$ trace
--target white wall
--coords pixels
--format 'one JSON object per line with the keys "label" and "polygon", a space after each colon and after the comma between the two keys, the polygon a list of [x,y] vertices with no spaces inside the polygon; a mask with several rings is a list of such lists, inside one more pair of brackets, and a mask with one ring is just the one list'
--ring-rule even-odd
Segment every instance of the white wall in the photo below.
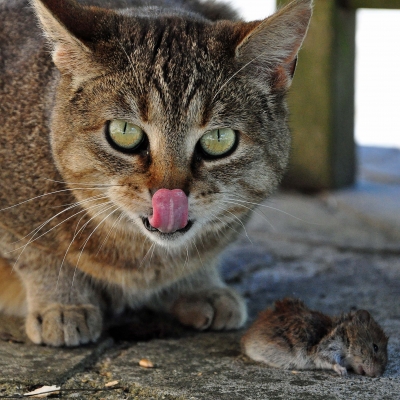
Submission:
{"label": "white wall", "polygon": [[356,104],[355,133],[357,142],[366,145],[376,145],[400,148],[400,10],[372,10],[362,9],[357,12],[357,47],[356,70]]}
{"label": "white wall", "polygon": [[238,10],[243,19],[247,21],[255,20],[259,20],[264,18],[272,14],[276,7],[276,0],[230,0],[226,2],[231,4],[236,10]]}

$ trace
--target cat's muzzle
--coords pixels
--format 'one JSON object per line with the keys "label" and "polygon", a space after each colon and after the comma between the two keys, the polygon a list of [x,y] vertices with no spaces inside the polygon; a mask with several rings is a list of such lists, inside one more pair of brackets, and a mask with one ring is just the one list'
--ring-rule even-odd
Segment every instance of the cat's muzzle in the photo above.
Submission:
{"label": "cat's muzzle", "polygon": [[185,233],[193,226],[193,222],[189,219],[185,227],[169,233],[164,233],[160,231],[156,228],[151,225],[148,218],[142,217],[142,221],[144,226],[148,231],[152,232],[156,232],[160,235],[166,237],[170,237],[177,233]]}

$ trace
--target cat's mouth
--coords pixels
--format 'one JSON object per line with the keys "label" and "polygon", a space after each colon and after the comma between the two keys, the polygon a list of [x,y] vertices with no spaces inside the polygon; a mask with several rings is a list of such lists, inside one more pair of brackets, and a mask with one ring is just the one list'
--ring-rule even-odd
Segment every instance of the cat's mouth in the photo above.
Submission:
{"label": "cat's mouth", "polygon": [[142,217],[142,221],[144,226],[148,231],[156,233],[164,237],[171,237],[177,233],[186,233],[193,226],[193,222],[194,221],[188,220],[186,226],[173,232],[166,233],[159,230],[151,225],[148,218],[144,217]]}

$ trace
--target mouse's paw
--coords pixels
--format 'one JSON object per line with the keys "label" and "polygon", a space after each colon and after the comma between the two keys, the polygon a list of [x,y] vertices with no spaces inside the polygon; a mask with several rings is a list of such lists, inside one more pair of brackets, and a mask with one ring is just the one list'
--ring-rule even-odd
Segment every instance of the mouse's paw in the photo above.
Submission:
{"label": "mouse's paw", "polygon": [[26,322],[26,331],[29,338],[36,344],[44,344],[52,346],[76,346],[96,341],[100,336],[102,329],[102,317],[99,308],[89,304],[81,305],[74,305],[52,304],[41,310],[29,313]]}
{"label": "mouse's paw", "polygon": [[333,370],[339,374],[341,376],[347,376],[347,369],[339,364],[334,364],[333,366]]}
{"label": "mouse's paw", "polygon": [[237,329],[243,326],[247,318],[247,312],[245,302],[236,292],[229,288],[213,288],[192,294],[184,295],[177,300],[172,308],[172,312],[182,324],[190,326],[200,330],[204,330],[208,328],[215,330],[224,330]]}

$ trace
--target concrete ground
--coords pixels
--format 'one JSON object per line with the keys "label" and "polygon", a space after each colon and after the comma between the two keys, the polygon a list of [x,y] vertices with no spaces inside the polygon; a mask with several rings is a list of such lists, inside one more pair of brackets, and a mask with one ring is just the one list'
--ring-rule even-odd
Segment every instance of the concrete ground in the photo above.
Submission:
{"label": "concrete ground", "polygon": [[[96,345],[73,349],[56,349],[35,346],[29,343],[22,332],[22,321],[0,316],[0,398],[19,398],[22,394],[44,385],[59,385],[62,391],[51,395],[57,398],[95,399],[375,399],[400,399],[400,151],[362,148],[360,152],[360,180],[354,188],[311,196],[285,192],[275,196],[258,209],[242,237],[226,251],[221,263],[221,270],[226,280],[247,298],[251,322],[259,311],[287,295],[301,298],[311,307],[332,315],[358,308],[368,309],[389,336],[389,364],[382,378],[371,378],[350,374],[346,379],[327,371],[284,371],[270,368],[251,361],[240,353],[240,338],[243,332],[198,333],[178,327],[169,320],[146,312],[134,317],[129,323],[113,329]],[[151,359],[156,368],[147,369],[139,366],[139,359]]]}

